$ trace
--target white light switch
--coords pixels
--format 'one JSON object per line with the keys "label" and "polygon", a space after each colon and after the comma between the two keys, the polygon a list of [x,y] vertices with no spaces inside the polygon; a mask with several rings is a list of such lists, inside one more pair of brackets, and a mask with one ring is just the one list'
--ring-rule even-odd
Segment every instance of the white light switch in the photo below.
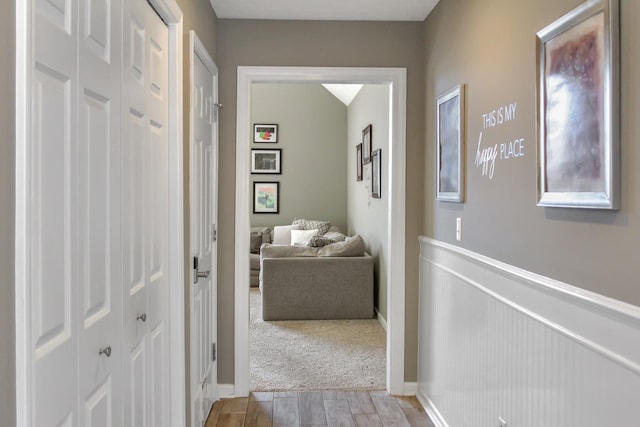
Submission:
{"label": "white light switch", "polygon": [[456,239],[457,241],[461,241],[461,219],[459,216],[456,220]]}

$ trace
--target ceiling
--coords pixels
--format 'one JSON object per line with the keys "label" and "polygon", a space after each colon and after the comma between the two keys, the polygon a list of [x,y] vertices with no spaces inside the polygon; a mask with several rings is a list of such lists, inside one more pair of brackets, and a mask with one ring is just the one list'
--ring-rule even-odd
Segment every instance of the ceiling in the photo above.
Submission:
{"label": "ceiling", "polygon": [[310,20],[374,21],[423,21],[440,0],[210,0],[218,18],[223,19]]}

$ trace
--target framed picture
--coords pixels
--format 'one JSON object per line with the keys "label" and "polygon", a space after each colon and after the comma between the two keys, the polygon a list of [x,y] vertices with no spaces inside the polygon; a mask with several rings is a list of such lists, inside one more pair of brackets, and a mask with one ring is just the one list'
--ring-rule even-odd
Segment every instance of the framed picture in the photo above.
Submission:
{"label": "framed picture", "polygon": [[254,143],[277,143],[278,131],[278,124],[254,124]]}
{"label": "framed picture", "polygon": [[452,202],[464,202],[465,166],[465,85],[458,85],[437,98],[436,103],[436,170],[437,174],[436,181],[436,200]]}
{"label": "framed picture", "polygon": [[372,125],[370,124],[363,129],[362,133],[363,137],[362,140],[363,160],[363,164],[367,164],[371,161],[372,145]]}
{"label": "framed picture", "polygon": [[251,152],[252,157],[251,164],[251,173],[256,174],[281,174],[281,149],[252,149]]}
{"label": "framed picture", "polygon": [[275,214],[279,213],[279,182],[254,182],[253,197],[253,213],[266,213]]}
{"label": "framed picture", "polygon": [[537,33],[538,82],[537,87],[538,119],[538,206],[609,209],[618,209],[620,193],[619,101],[620,97],[619,64],[619,0],[589,0],[543,29]]}
{"label": "framed picture", "polygon": [[357,181],[362,181],[363,179],[363,162],[362,143],[360,143],[356,145],[356,165],[357,177]]}
{"label": "framed picture", "polygon": [[381,149],[377,149],[372,152],[371,157],[372,168],[371,179],[371,194],[372,198],[381,198]]}

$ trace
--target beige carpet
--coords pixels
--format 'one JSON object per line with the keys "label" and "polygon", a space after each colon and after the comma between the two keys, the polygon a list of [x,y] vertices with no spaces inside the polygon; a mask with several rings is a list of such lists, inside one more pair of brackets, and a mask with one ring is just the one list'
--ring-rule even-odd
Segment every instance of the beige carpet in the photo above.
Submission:
{"label": "beige carpet", "polygon": [[313,321],[263,321],[261,317],[261,297],[259,289],[253,287],[250,292],[251,308],[250,331],[251,391],[346,389],[385,389],[385,351],[386,333],[376,319]]}

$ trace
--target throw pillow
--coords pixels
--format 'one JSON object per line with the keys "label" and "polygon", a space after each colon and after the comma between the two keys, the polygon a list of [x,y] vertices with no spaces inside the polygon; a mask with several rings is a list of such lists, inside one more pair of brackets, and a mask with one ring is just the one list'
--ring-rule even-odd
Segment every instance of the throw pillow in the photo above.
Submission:
{"label": "throw pillow", "polygon": [[263,233],[259,232],[251,232],[250,251],[251,253],[258,254],[263,241]]}
{"label": "throw pillow", "polygon": [[327,235],[323,236],[315,235],[316,236],[312,236],[307,242],[306,245],[310,247],[316,247],[314,248],[323,247],[330,244],[338,242],[338,241],[326,236]]}
{"label": "throw pillow", "polygon": [[275,245],[291,245],[291,231],[300,229],[299,225],[287,225],[285,226],[275,226],[273,229],[273,239],[272,243]]}
{"label": "throw pillow", "polygon": [[291,230],[291,245],[306,245],[308,240],[318,233],[318,230]]}
{"label": "throw pillow", "polygon": [[323,235],[328,232],[332,224],[328,221],[309,220],[303,219],[296,219],[293,221],[293,225],[298,225],[300,229],[305,230],[317,230],[319,235]]}

